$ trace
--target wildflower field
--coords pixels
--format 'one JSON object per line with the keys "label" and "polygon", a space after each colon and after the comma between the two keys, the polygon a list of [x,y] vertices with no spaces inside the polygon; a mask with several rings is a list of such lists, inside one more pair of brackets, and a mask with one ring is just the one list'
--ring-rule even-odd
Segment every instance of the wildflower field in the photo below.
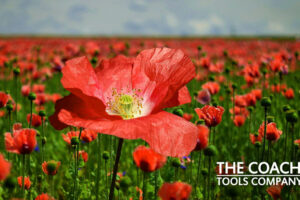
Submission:
{"label": "wildflower field", "polygon": [[[287,162],[297,164],[300,157],[299,95],[300,85],[300,41],[290,38],[275,39],[267,38],[101,38],[7,37],[0,40],[0,199],[73,200],[130,200],[151,200],[160,199],[164,200],[265,199],[299,199],[300,193],[298,186],[283,183],[270,185],[226,185],[218,184],[217,177],[222,174],[234,175],[236,170],[220,172],[217,162],[242,162],[246,173],[250,162],[280,163]],[[300,174],[297,170],[294,175]]]}

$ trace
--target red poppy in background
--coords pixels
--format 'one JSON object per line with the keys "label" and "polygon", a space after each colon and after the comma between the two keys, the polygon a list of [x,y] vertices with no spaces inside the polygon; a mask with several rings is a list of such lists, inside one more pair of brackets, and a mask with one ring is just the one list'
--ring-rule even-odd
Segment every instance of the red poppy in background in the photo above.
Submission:
{"label": "red poppy in background", "polygon": [[[271,141],[277,141],[280,137],[282,133],[283,132],[276,128],[276,123],[272,122],[270,123],[268,123],[266,127],[266,138]],[[261,136],[263,137],[264,135],[264,122],[260,127],[258,131]]]}
{"label": "red poppy in background", "polygon": [[[36,114],[32,113],[32,117],[31,126],[35,127],[39,127],[42,123],[42,119],[41,116],[40,116]],[[29,125],[30,122],[31,114],[27,114],[27,121]]]}
{"label": "red poppy in background", "polygon": [[244,124],[246,119],[245,116],[241,115],[235,115],[233,122],[234,122],[235,126],[240,127]]}
{"label": "red poppy in background", "polygon": [[294,97],[294,92],[292,88],[290,88],[286,90],[284,94],[284,96],[288,99],[293,99]]}
{"label": "red poppy in background", "polygon": [[249,93],[245,95],[245,100],[247,104],[247,106],[255,106],[256,102],[256,97],[253,93]]}
{"label": "red poppy in background", "polygon": [[259,133],[256,137],[254,134],[250,134],[250,140],[252,144],[256,144],[254,143],[259,142],[261,143],[262,141],[262,137]]}
{"label": "red poppy in background", "polygon": [[88,153],[83,150],[79,151],[79,159],[81,157],[85,163],[86,162],[88,161]]}
{"label": "red poppy in background", "polygon": [[56,102],[56,112],[49,118],[52,125],[57,129],[62,129],[69,125],[91,129],[101,133],[113,135],[126,139],[135,139],[140,138],[149,143],[150,147],[159,153],[170,156],[181,156],[188,155],[192,150],[196,144],[197,130],[196,126],[182,118],[162,110],[163,108],[177,106],[191,101],[188,90],[185,86],[195,75],[195,68],[192,62],[181,50],[177,50],[165,48],[158,48],[143,51],[135,58],[127,58],[123,56],[118,56],[112,59],[103,61],[100,66],[94,69],[86,57],[81,57],[68,61],[62,71],[63,75],[61,82],[64,87],[72,93],[68,96]]}
{"label": "red poppy in background", "polygon": [[208,82],[202,85],[202,89],[207,89],[210,93],[212,95],[217,94],[219,92],[220,88],[219,84],[216,82]]}
{"label": "red poppy in background", "polygon": [[45,160],[42,164],[42,169],[44,173],[48,175],[52,175],[52,176],[56,174],[57,174],[58,168],[60,167],[61,163],[62,162],[52,160],[47,162]]}
{"label": "red poppy in background", "polygon": [[65,134],[62,134],[63,140],[69,144],[70,145],[71,145],[71,141],[72,137],[79,137],[79,131],[71,131]]}
{"label": "red poppy in background", "polygon": [[193,115],[188,113],[184,113],[183,116],[183,118],[187,120],[188,121],[190,121],[193,117]]}
{"label": "red poppy in background", "polygon": [[[24,188],[27,190],[29,190],[31,186],[31,182],[29,177],[25,177],[24,182]],[[18,183],[20,187],[21,188],[22,188],[22,184],[23,178],[24,177],[20,176],[17,178]]]}
{"label": "red poppy in background", "polygon": [[5,136],[5,141],[6,149],[8,152],[20,154],[30,154],[34,149],[37,143],[36,138],[36,130],[32,129],[20,129],[22,130],[15,131],[12,137],[11,133],[6,133]]}
{"label": "red poppy in background", "polygon": [[204,105],[209,103],[211,100],[211,96],[210,92],[206,89],[199,91],[197,95],[196,97],[195,95],[195,100],[200,103]]}
{"label": "red poppy in background", "polygon": [[281,191],[283,187],[283,185],[275,185],[268,187],[266,191],[267,191],[267,192],[273,199],[274,200],[282,199],[281,198]]}
{"label": "red poppy in background", "polygon": [[134,150],[133,155],[133,157],[136,165],[142,170],[146,172],[152,172],[159,169],[164,165],[166,161],[166,157],[160,154],[156,153],[153,149],[145,147],[146,146],[139,146]]}
{"label": "red poppy in background", "polygon": [[262,90],[260,89],[254,89],[251,91],[252,95],[253,93],[256,98],[256,100],[260,100],[262,97]]}
{"label": "red poppy in background", "polygon": [[202,108],[196,108],[195,110],[199,118],[199,119],[203,119],[208,127],[212,127],[216,126],[221,122],[223,113],[224,112],[224,108],[220,106],[215,107],[213,106],[207,105]]}
{"label": "red poppy in background", "polygon": [[49,195],[45,193],[39,195],[34,199],[37,200],[56,200],[54,198]]}
{"label": "red poppy in background", "polygon": [[8,101],[9,97],[6,93],[2,92],[0,92],[0,108],[5,107]]}
{"label": "red poppy in background", "polygon": [[163,185],[158,192],[159,197],[163,200],[187,200],[189,197],[192,190],[192,187],[188,184],[180,182],[177,182],[173,183],[164,183]]}
{"label": "red poppy in background", "polygon": [[246,99],[244,95],[236,95],[234,101],[236,106],[241,107],[246,107],[247,105]]}
{"label": "red poppy in background", "polygon": [[198,128],[198,133],[197,144],[194,150],[195,151],[203,150],[204,149],[208,146],[209,138],[209,128],[207,126],[203,125],[199,125],[197,126]]}
{"label": "red poppy in background", "polygon": [[81,140],[82,140],[88,143],[96,139],[98,135],[98,133],[96,131],[88,129],[84,129],[81,134]]}
{"label": "red poppy in background", "polygon": [[4,180],[10,173],[11,166],[10,162],[7,161],[1,153],[0,155],[0,181]]}

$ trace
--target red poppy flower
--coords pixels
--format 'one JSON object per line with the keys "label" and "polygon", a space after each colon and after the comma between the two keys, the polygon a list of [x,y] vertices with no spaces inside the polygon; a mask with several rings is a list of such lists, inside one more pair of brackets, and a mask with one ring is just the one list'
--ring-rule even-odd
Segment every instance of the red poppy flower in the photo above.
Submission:
{"label": "red poppy flower", "polygon": [[300,148],[300,139],[296,140],[295,139],[294,144],[297,144]]}
{"label": "red poppy flower", "polygon": [[68,61],[62,71],[63,77],[61,81],[64,87],[72,93],[68,96],[56,102],[56,113],[49,118],[52,125],[57,129],[62,129],[69,125],[91,129],[101,133],[108,134],[127,139],[135,139],[140,138],[148,142],[155,151],[165,155],[180,157],[189,154],[196,144],[197,130],[196,126],[182,118],[161,110],[167,107],[171,107],[190,102],[189,92],[185,86],[195,75],[195,71],[194,66],[188,57],[180,50],[174,50],[166,48],[158,48],[143,51],[135,58],[127,58],[123,56],[118,56],[112,59],[103,61],[100,66],[94,69],[86,57],[81,57]]}
{"label": "red poppy flower", "polygon": [[36,95],[36,99],[34,100],[34,104],[38,105],[39,106],[44,105],[46,102],[46,95],[43,93],[39,93],[37,94]]}
{"label": "red poppy flower", "polygon": [[187,200],[189,197],[192,190],[192,187],[188,184],[180,182],[176,182],[174,183],[164,183],[162,187],[160,189],[158,193],[159,197],[163,200]]}
{"label": "red poppy flower", "polygon": [[246,119],[245,116],[241,115],[235,115],[233,122],[234,122],[235,126],[240,127],[244,124]]}
{"label": "red poppy flower", "polygon": [[0,108],[5,107],[8,101],[9,97],[6,93],[2,92],[0,92]]}
{"label": "red poppy flower", "polygon": [[54,198],[49,195],[45,193],[39,195],[34,199],[37,200],[56,200]]}
{"label": "red poppy flower", "polygon": [[256,144],[254,143],[259,142],[261,143],[262,141],[262,137],[259,133],[256,137],[254,134],[250,134],[250,139],[252,144]]}
{"label": "red poppy flower", "polygon": [[235,97],[234,101],[236,106],[241,107],[246,107],[247,105],[247,103],[244,95],[239,95],[235,96]]}
{"label": "red poppy flower", "polygon": [[244,95],[246,103],[247,103],[247,106],[255,106],[256,102],[256,97],[253,93],[249,93],[245,95]]}
{"label": "red poppy flower", "polygon": [[96,139],[98,135],[98,133],[96,131],[88,129],[84,129],[81,134],[81,140],[82,140],[88,143]]}
{"label": "red poppy flower", "polygon": [[[268,123],[266,127],[266,138],[271,141],[277,141],[280,137],[282,133],[282,131],[278,130],[276,126],[276,123],[272,122],[270,123]],[[260,127],[258,131],[261,136],[263,137],[264,135],[264,122]]]}
{"label": "red poppy flower", "polygon": [[262,90],[260,89],[255,89],[251,91],[252,95],[253,93],[256,98],[256,100],[260,100],[262,97]]}
{"label": "red poppy flower", "polygon": [[203,119],[208,127],[212,127],[216,126],[221,122],[223,113],[224,112],[224,108],[220,106],[215,107],[213,106],[207,105],[202,108],[196,108],[195,110],[199,118],[199,119]]}
{"label": "red poppy flower", "polygon": [[48,175],[52,175],[52,176],[56,174],[57,174],[58,168],[59,168],[61,163],[60,162],[51,160],[51,161],[46,162],[45,160],[42,164],[42,169],[44,173]]}
{"label": "red poppy flower", "polygon": [[34,84],[32,90],[35,94],[44,93],[45,89],[45,85],[39,84]]}
{"label": "red poppy flower", "polygon": [[22,129],[22,124],[20,123],[14,123],[13,126],[13,132],[17,131]]}
{"label": "red poppy flower", "polygon": [[[32,117],[31,126],[35,127],[39,127],[42,123],[42,119],[41,116],[40,116],[36,114],[32,113]],[[30,122],[31,114],[27,114],[27,121],[29,125]]]}
{"label": "red poppy flower", "polygon": [[204,57],[200,59],[200,65],[205,68],[209,68],[210,66],[210,58],[208,57]]}
{"label": "red poppy flower", "polygon": [[36,140],[36,130],[32,129],[20,129],[22,130],[15,131],[12,137],[11,133],[6,133],[5,136],[5,140],[6,150],[9,152],[20,154],[30,154],[34,149],[37,143]]}
{"label": "red poppy flower", "polygon": [[86,162],[88,161],[88,153],[83,150],[79,151],[79,157],[81,157],[85,163]]}
{"label": "red poppy flower", "polygon": [[284,96],[288,99],[293,99],[294,97],[294,92],[292,88],[290,88],[286,90],[284,94]]}
{"label": "red poppy flower", "polygon": [[151,172],[159,169],[164,165],[166,161],[166,157],[160,154],[156,153],[153,149],[145,147],[146,146],[138,146],[133,153],[133,157],[136,165],[141,169],[146,172]]}
{"label": "red poppy flower", "polygon": [[216,82],[208,82],[202,85],[202,89],[206,89],[211,93],[209,94],[213,95],[219,92],[220,88],[219,84]]}
{"label": "red poppy flower", "polygon": [[209,130],[207,126],[203,125],[199,125],[197,126],[198,128],[198,133],[197,144],[194,150],[195,151],[203,150],[204,149],[208,146],[209,136]]}
{"label": "red poppy flower", "polygon": [[199,91],[196,97],[195,96],[196,101],[197,101],[202,104],[204,105],[209,103],[211,99],[211,95],[209,91],[205,89],[206,90],[203,90]]}
{"label": "red poppy flower", "polygon": [[[29,177],[25,177],[24,182],[24,188],[27,190],[29,190],[31,185],[31,181],[30,181]],[[18,180],[18,185],[19,183],[20,188],[22,188],[22,184],[23,178],[24,177],[20,176],[16,179]]]}
{"label": "red poppy flower", "polygon": [[71,145],[71,141],[72,137],[79,137],[79,131],[71,131],[65,134],[62,134],[63,140],[69,144],[70,145]]}
{"label": "red poppy flower", "polygon": [[267,191],[267,192],[273,199],[274,200],[282,199],[281,198],[281,191],[283,187],[283,185],[276,185],[268,187],[266,191]]}
{"label": "red poppy flower", "polygon": [[193,117],[193,115],[192,114],[185,113],[182,115],[184,116],[182,117],[188,121],[190,121]]}
{"label": "red poppy flower", "polygon": [[1,165],[0,170],[0,181],[4,180],[10,173],[11,166],[10,162],[7,161],[1,153],[0,156],[0,167]]}

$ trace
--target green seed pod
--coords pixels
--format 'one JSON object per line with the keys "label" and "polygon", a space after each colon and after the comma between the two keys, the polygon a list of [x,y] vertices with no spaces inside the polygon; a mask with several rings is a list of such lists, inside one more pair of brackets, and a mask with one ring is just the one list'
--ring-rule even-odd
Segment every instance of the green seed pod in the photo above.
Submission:
{"label": "green seed pod", "polygon": [[104,160],[108,160],[110,156],[109,153],[110,152],[104,151],[102,155],[102,157]]}
{"label": "green seed pod", "polygon": [[57,162],[55,161],[49,161],[47,164],[47,172],[48,170],[49,174],[53,174],[55,171],[57,166]]}
{"label": "green seed pod", "polygon": [[39,116],[44,117],[46,114],[44,110],[40,110],[42,111],[39,111]]}
{"label": "green seed pod", "polygon": [[225,50],[224,49],[223,54],[225,57],[228,57],[228,52]]}
{"label": "green seed pod", "polygon": [[249,112],[252,112],[254,108],[252,107],[254,106],[250,106],[247,108]]}
{"label": "green seed pod", "polygon": [[215,81],[215,76],[214,75],[210,75],[209,78],[210,81]]}
{"label": "green seed pod", "polygon": [[267,116],[267,122],[270,123],[275,121],[275,120],[274,116]]}
{"label": "green seed pod", "polygon": [[20,73],[20,69],[18,68],[13,68],[13,72],[15,76],[18,76]]}
{"label": "green seed pod", "polygon": [[261,146],[261,142],[257,142],[259,141],[255,142],[255,146],[258,148],[262,147]]}
{"label": "green seed pod", "polygon": [[127,191],[129,187],[130,187],[132,183],[131,179],[127,176],[125,176],[121,178],[120,183],[120,187],[122,191]]}
{"label": "green seed pod", "polygon": [[266,75],[267,73],[267,69],[265,68],[264,67],[261,71],[263,75]]}
{"label": "green seed pod", "polygon": [[286,120],[291,123],[296,123],[298,120],[298,116],[296,111],[294,110],[290,110],[286,112]]}
{"label": "green seed pod", "polygon": [[201,171],[201,173],[204,177],[205,176],[208,174],[208,169],[207,168],[203,168]]}
{"label": "green seed pod", "polygon": [[6,107],[7,111],[12,111],[13,109],[13,105],[11,103],[7,103]]}
{"label": "green seed pod", "polygon": [[92,59],[90,61],[92,65],[93,65],[97,64],[98,60],[97,57],[92,57]]}
{"label": "green seed pod", "polygon": [[43,137],[42,140],[42,144],[45,145],[47,141],[46,137]]}
{"label": "green seed pod", "polygon": [[202,119],[199,119],[196,124],[199,125],[204,125],[205,123],[206,122]]}
{"label": "green seed pod", "polygon": [[291,109],[290,105],[284,105],[282,108],[283,111],[285,112]]}
{"label": "green seed pod", "polygon": [[12,189],[14,189],[17,184],[17,179],[14,177],[10,176],[6,178],[3,185],[4,187],[11,190]]}
{"label": "green seed pod", "polygon": [[216,147],[213,145],[209,145],[208,147],[204,149],[204,155],[207,156],[214,156],[218,155],[218,151]]}
{"label": "green seed pod", "polygon": [[78,145],[79,143],[80,142],[78,137],[72,137],[71,140],[71,145]]}
{"label": "green seed pod", "polygon": [[234,89],[238,88],[237,87],[237,86],[234,82],[232,85],[233,90]]}
{"label": "green seed pod", "polygon": [[270,98],[268,97],[263,97],[261,101],[261,105],[264,107],[268,107],[271,106],[271,102],[272,103]]}
{"label": "green seed pod", "polygon": [[32,101],[36,99],[36,94],[32,92],[30,94],[29,92],[28,99]]}
{"label": "green seed pod", "polygon": [[202,46],[198,46],[197,48],[199,52],[200,51],[202,50]]}
{"label": "green seed pod", "polygon": [[180,108],[175,108],[177,109],[173,110],[173,114],[178,115],[178,116],[182,117],[184,113],[182,109]]}
{"label": "green seed pod", "polygon": [[173,167],[180,167],[181,165],[180,159],[178,158],[172,158],[172,159],[171,163]]}
{"label": "green seed pod", "polygon": [[297,50],[294,54],[297,59],[299,55],[299,52]]}
{"label": "green seed pod", "polygon": [[218,103],[214,100],[213,99],[212,104],[215,108],[216,107],[218,106]]}
{"label": "green seed pod", "polygon": [[230,68],[228,66],[224,68],[226,69],[223,71],[227,74],[231,73],[230,72]]}
{"label": "green seed pod", "polygon": [[256,131],[254,134],[255,137],[258,137],[259,135],[258,131],[257,133]]}

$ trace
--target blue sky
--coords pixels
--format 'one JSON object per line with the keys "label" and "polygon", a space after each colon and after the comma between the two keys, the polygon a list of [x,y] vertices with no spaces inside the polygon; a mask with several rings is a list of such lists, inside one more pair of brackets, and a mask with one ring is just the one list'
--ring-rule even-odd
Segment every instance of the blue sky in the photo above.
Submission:
{"label": "blue sky", "polygon": [[89,34],[114,35],[228,35],[232,34],[241,35],[300,35],[300,0],[117,0],[109,0],[105,1],[99,0],[0,0],[0,34],[78,34],[82,35]]}

